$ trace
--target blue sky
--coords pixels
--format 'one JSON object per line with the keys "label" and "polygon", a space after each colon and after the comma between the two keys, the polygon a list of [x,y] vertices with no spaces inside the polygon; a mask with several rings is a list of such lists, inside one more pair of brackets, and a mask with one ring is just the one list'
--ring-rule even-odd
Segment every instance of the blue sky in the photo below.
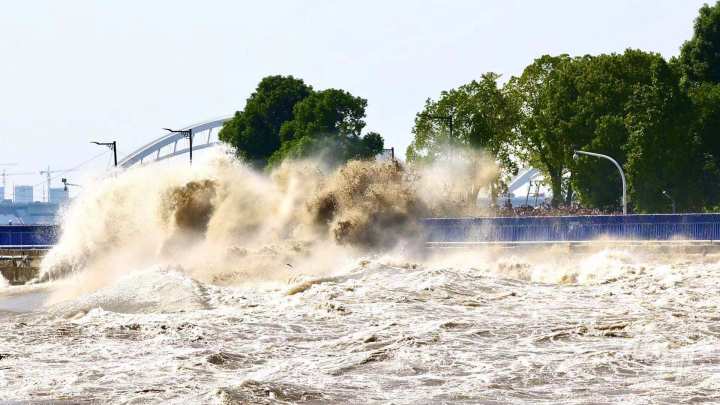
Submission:
{"label": "blue sky", "polygon": [[[413,116],[421,109],[425,99],[479,77],[483,72],[494,71],[506,78],[520,73],[534,58],[546,53],[575,55],[620,52],[629,47],[658,52],[667,57],[677,55],[681,43],[692,35],[692,24],[703,1],[688,0],[524,1],[192,1],[0,1],[0,163],[19,163],[7,172],[39,172],[42,168],[67,169],[102,153],[90,140],[118,140],[120,157],[161,134],[160,127],[179,127],[200,120],[226,115],[241,108],[261,77],[272,74],[293,74],[319,89],[338,87],[368,99],[367,129],[383,133],[387,144],[403,152],[411,139]],[[110,161],[106,154],[82,167],[89,173],[101,173]],[[39,174],[9,178],[10,183],[36,184],[43,181]]]}

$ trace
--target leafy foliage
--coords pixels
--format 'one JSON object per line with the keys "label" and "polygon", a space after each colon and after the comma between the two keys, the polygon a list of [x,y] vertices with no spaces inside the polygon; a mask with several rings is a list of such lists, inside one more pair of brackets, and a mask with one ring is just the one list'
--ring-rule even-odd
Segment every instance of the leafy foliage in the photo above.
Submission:
{"label": "leafy foliage", "polygon": [[282,125],[292,118],[294,105],[312,94],[313,90],[300,79],[296,79],[292,76],[269,76],[262,79],[256,90],[247,100],[243,111],[238,111],[233,118],[225,124],[219,135],[221,140],[234,146],[242,157],[259,167],[264,166],[269,158],[280,146],[280,130]]}
{"label": "leafy foliage", "polygon": [[720,2],[717,2],[714,6],[704,5],[700,10],[694,25],[694,34],[692,38],[684,43],[681,49],[679,61],[687,78],[692,82],[707,82],[720,83]]}
{"label": "leafy foliage", "polygon": [[571,124],[576,115],[577,90],[573,80],[576,76],[577,63],[567,55],[553,56],[546,55],[537,59],[523,71],[520,77],[513,77],[507,85],[510,93],[520,107],[518,146],[524,151],[523,156],[529,163],[545,172],[550,181],[553,194],[553,206],[558,206],[562,201],[562,177],[577,142],[572,137],[583,136],[572,130]]}
{"label": "leafy foliage", "polygon": [[[652,71],[653,66],[665,63],[660,55],[636,50],[628,50],[621,54],[600,55],[582,58],[576,83],[578,95],[576,113],[573,123],[568,130],[578,134],[574,147],[611,156],[622,165],[626,162],[626,152],[625,147],[629,138],[629,130],[626,124],[629,105],[637,89],[650,84],[653,80]],[[613,163],[600,159],[583,157],[570,163],[572,184],[583,204],[604,209],[620,209],[621,178]]]}
{"label": "leafy foliage", "polygon": [[[427,99],[422,113],[417,113],[413,129],[414,139],[407,151],[408,160],[434,160],[449,146],[461,146],[487,150],[496,156],[501,166],[508,171],[516,172],[517,168],[511,158],[512,152],[510,148],[517,119],[517,110],[512,101],[497,84],[500,75],[493,73],[485,73],[479,81],[473,81],[456,89],[442,92],[438,100]],[[450,138],[450,117],[452,117],[453,133]]]}
{"label": "leafy foliage", "polygon": [[[576,149],[611,155],[625,169],[631,206],[638,212],[668,212],[674,204],[682,211],[720,208],[720,73],[720,1],[713,6],[703,6],[695,23],[693,37],[682,45],[680,57],[667,62],[659,54],[630,49],[621,54],[586,55],[579,57],[542,55],[503,86],[498,85],[500,75],[486,72],[480,79],[441,93],[437,100],[427,99],[423,108],[415,117],[412,142],[406,152],[409,161],[431,161],[440,158],[449,145],[483,150],[493,155],[504,174],[516,173],[518,161],[542,170],[552,189],[554,206],[577,201],[588,207],[615,210],[620,208],[620,177],[614,165],[602,159],[588,157],[572,158]],[[334,163],[371,158],[383,150],[383,137],[376,133],[363,133],[367,101],[340,89],[315,91],[301,80],[288,76],[270,76],[263,79],[240,112],[220,132],[221,139],[235,146],[240,155],[260,167],[277,164],[284,159],[319,155]]]}
{"label": "leafy foliage", "polygon": [[335,89],[327,89],[313,94],[294,106],[292,120],[285,122],[280,131],[282,146],[270,159],[271,164],[276,164],[286,158],[299,158],[318,154],[327,162],[338,163],[353,159],[372,157],[383,151],[383,139],[378,133],[370,133],[362,137],[361,132],[365,125],[364,117],[367,100],[353,96],[346,91]]}
{"label": "leafy foliage", "polygon": [[301,80],[290,76],[269,76],[261,80],[255,92],[248,98],[244,110],[239,112],[222,128],[219,138],[235,147],[238,155],[258,167],[277,164],[286,158],[299,158],[314,155],[322,155],[337,164],[352,159],[365,159],[373,157],[383,151],[383,138],[377,133],[368,133],[362,137],[367,100],[354,96],[343,90],[333,89],[315,91]]}
{"label": "leafy foliage", "polygon": [[698,140],[688,134],[693,118],[693,109],[687,93],[683,92],[679,84],[679,75],[662,59],[651,68],[652,82],[638,88],[628,106],[627,126],[631,133],[626,145],[627,153],[627,162],[625,166],[629,182],[629,192],[636,210],[643,212],[669,211],[672,205],[671,199],[676,201],[678,208],[685,211],[701,209],[703,201],[701,181],[702,177],[702,166],[698,158],[701,149]]}

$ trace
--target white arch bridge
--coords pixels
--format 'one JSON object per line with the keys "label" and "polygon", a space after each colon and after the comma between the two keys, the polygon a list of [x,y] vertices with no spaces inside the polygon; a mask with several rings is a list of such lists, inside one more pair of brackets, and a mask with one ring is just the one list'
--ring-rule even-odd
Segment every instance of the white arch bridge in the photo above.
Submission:
{"label": "white arch bridge", "polygon": [[[156,139],[136,150],[125,157],[118,162],[118,167],[124,168],[129,168],[135,165],[167,159],[190,152],[190,143],[188,138],[185,133],[169,133]],[[179,131],[191,131],[193,139],[193,152],[215,146],[219,144],[218,135],[221,128],[233,116],[228,116],[201,122],[179,129]]]}

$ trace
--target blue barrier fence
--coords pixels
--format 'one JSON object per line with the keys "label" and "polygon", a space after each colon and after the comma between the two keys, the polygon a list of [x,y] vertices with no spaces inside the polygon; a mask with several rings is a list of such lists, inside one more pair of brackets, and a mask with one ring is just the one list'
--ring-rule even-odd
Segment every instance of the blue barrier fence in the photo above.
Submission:
{"label": "blue barrier fence", "polygon": [[57,227],[53,225],[5,225],[0,227],[0,246],[31,247],[54,245],[57,241]]}
{"label": "blue barrier fence", "polygon": [[[655,215],[530,217],[445,218],[433,218],[423,219],[427,242],[523,242],[546,241],[588,241],[600,238],[609,238],[623,240],[670,240],[674,239],[695,240],[720,240],[720,214],[659,214]],[[14,225],[0,227],[0,246],[24,246],[29,247],[53,245],[57,242],[58,227],[50,225]]]}
{"label": "blue barrier fence", "polygon": [[521,242],[544,241],[587,241],[605,237],[622,240],[670,240],[674,239],[695,240],[720,240],[720,214],[659,214],[655,215],[597,216],[469,218],[432,218],[423,220],[429,242]]}

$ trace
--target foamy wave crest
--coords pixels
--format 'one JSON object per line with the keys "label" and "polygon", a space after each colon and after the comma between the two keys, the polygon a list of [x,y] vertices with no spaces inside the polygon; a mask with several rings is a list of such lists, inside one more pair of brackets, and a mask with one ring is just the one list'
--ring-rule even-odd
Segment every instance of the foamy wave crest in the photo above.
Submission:
{"label": "foamy wave crest", "polygon": [[74,317],[88,313],[91,309],[100,308],[105,311],[120,313],[150,313],[173,312],[206,309],[208,305],[204,285],[184,275],[181,268],[161,268],[157,266],[121,276],[113,285],[75,299],[71,289],[62,289],[51,296],[49,303],[49,312],[66,317]]}
{"label": "foamy wave crest", "polygon": [[67,211],[63,219],[61,238],[42,263],[40,280],[51,280],[83,273],[85,278],[77,281],[91,291],[116,279],[131,269],[142,269],[154,265],[168,266],[180,264],[193,278],[214,283],[233,283],[251,281],[285,280],[296,274],[324,274],[348,257],[373,250],[391,248],[407,234],[416,239],[421,231],[416,221],[427,213],[427,204],[416,191],[412,178],[400,164],[393,162],[351,162],[340,168],[330,169],[315,161],[287,162],[269,174],[259,173],[226,154],[220,153],[194,167],[154,165],[136,168],[99,181],[86,189]]}

